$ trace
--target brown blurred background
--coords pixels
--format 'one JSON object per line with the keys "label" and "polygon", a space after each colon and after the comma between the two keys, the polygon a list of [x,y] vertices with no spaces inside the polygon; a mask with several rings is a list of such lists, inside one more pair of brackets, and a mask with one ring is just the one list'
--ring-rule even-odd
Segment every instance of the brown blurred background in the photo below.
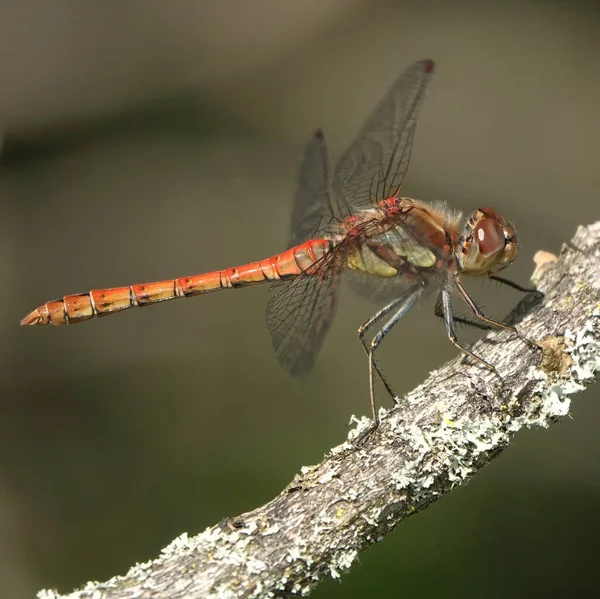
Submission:
{"label": "brown blurred background", "polygon": [[[290,381],[276,362],[263,316],[268,293],[263,287],[210,295],[60,329],[18,328],[19,318],[42,302],[67,293],[186,275],[262,258],[285,248],[296,171],[305,143],[317,125],[325,128],[335,160],[392,80],[415,59],[434,58],[439,66],[421,115],[405,193],[426,200],[446,200],[465,212],[491,204],[518,225],[523,244],[510,276],[525,285],[538,247],[557,252],[579,224],[599,219],[600,14],[594,2],[377,2],[365,0],[142,1],[4,0],[0,5],[0,268],[3,284],[0,306],[0,581],[3,597],[27,597],[43,586],[68,590],[90,579],[103,580],[155,555],[183,530],[195,534],[225,517],[252,509],[279,492],[302,466],[320,460],[324,451],[344,439],[351,414],[368,414],[366,363],[355,330],[374,308],[344,292],[336,321],[312,376],[305,382]],[[321,585],[313,597],[411,596],[482,597],[588,597],[597,586],[596,544],[599,530],[600,460],[598,389],[576,396],[570,419],[548,431],[527,431],[474,481],[405,523],[382,544],[365,553],[348,577]],[[406,392],[455,353],[427,303],[399,324],[381,352],[397,392]],[[520,298],[511,291],[470,284],[489,313],[503,317]]]}

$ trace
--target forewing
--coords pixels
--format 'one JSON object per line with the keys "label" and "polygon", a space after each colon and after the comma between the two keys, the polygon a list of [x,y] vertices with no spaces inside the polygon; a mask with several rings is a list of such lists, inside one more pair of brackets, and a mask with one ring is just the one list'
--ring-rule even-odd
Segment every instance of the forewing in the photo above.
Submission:
{"label": "forewing", "polygon": [[275,352],[284,369],[294,377],[302,377],[310,371],[322,346],[333,317],[339,288],[339,269],[335,249],[306,271],[294,279],[277,283],[271,286],[271,296],[267,309],[267,323],[271,334]]}
{"label": "forewing", "polygon": [[422,60],[409,67],[393,84],[365,123],[354,142],[341,159],[336,169],[336,174],[344,200],[355,210],[369,209],[380,200],[395,196],[398,192],[408,168],[418,113],[427,88],[434,71],[434,63],[430,60]]}
{"label": "forewing", "polygon": [[322,130],[317,130],[307,146],[300,169],[293,209],[290,247],[297,245],[315,236],[317,232],[324,228],[336,215],[338,208],[337,200],[334,196],[332,181],[332,173],[326,141]]}

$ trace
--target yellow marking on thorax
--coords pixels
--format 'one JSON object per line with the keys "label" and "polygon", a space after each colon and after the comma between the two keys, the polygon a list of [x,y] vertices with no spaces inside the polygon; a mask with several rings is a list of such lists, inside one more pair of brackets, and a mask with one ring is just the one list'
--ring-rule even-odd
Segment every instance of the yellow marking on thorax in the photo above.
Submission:
{"label": "yellow marking on thorax", "polygon": [[347,267],[357,270],[361,270],[380,277],[394,277],[398,271],[370,250],[367,247],[362,250],[354,250],[347,258]]}
{"label": "yellow marking on thorax", "polygon": [[417,268],[422,268],[424,269],[433,267],[436,263],[436,255],[431,251],[423,246],[415,245],[413,248],[409,249],[406,255],[406,259]]}

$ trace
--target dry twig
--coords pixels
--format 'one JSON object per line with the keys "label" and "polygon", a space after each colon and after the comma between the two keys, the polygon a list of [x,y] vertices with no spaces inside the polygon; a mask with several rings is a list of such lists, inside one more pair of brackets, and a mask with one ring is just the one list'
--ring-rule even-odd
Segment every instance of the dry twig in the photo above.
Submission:
{"label": "dry twig", "polygon": [[[337,577],[351,566],[360,551],[380,540],[404,518],[419,511],[471,477],[504,448],[519,429],[536,425],[545,427],[569,411],[570,395],[590,383],[600,366],[600,222],[578,230],[571,244],[565,246],[558,261],[540,254],[534,280],[545,298],[526,297],[509,317],[528,338],[538,340],[544,349],[543,359],[525,343],[505,332],[491,332],[474,347],[504,375],[504,387],[494,375],[475,365],[457,368],[460,356],[432,374],[430,378],[401,401],[400,407],[381,414],[382,426],[357,449],[348,442],[332,450],[320,464],[303,468],[288,487],[266,505],[218,524],[195,537],[182,536],[172,542],[155,561],[133,566],[127,574],[102,583],[88,583],[84,589],[65,596],[41,590],[39,599],[117,599],[145,597],[178,599],[206,597],[282,597],[307,594],[325,576]],[[364,418],[350,434],[351,439],[368,423]]]}

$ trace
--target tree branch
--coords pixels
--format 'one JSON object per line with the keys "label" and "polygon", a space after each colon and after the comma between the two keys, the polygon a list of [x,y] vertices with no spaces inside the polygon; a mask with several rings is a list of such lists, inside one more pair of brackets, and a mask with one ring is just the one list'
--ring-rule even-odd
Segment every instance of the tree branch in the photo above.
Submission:
{"label": "tree branch", "polygon": [[[287,488],[265,506],[219,523],[193,538],[183,534],[164,549],[156,560],[133,566],[125,576],[118,576],[104,583],[90,582],[81,590],[65,596],[49,591],[40,591],[38,599],[83,599],[237,597],[283,597],[307,594],[325,576],[339,577],[354,562],[360,551],[383,538],[404,518],[421,510],[467,480],[507,446],[515,432],[525,427],[546,426],[568,413],[571,394],[584,388],[600,367],[600,223],[579,228],[571,244],[564,246],[560,258],[545,261],[540,253],[533,278],[545,298],[526,297],[508,318],[530,339],[538,341],[543,349],[543,357],[520,339],[504,331],[493,331],[475,345],[473,350],[495,366],[505,380],[503,385],[493,374],[459,357],[432,373],[428,380],[401,400],[399,407],[381,413],[381,425],[359,448],[347,442],[333,449],[319,465],[304,467]],[[349,435],[350,442],[370,423],[365,417]]]}

